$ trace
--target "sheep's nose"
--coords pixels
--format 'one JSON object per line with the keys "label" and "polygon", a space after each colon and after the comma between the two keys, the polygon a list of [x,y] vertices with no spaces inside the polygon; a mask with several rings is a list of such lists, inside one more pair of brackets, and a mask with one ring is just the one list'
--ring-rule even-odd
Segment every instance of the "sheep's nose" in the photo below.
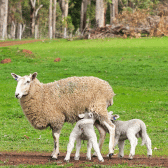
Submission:
{"label": "sheep's nose", "polygon": [[16,93],[15,96],[17,99],[19,95],[19,93]]}

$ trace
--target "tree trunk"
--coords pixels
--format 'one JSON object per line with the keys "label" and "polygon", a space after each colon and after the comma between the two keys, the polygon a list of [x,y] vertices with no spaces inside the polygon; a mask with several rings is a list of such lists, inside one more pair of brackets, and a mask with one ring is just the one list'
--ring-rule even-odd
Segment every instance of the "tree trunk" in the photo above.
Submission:
{"label": "tree trunk", "polygon": [[11,31],[10,35],[11,33],[11,38],[14,39],[15,39],[16,27],[15,23],[16,22],[12,21],[11,27]]}
{"label": "tree trunk", "polygon": [[30,0],[31,9],[30,14],[30,22],[31,26],[30,24],[31,30],[31,34],[30,32],[31,36],[34,36],[35,30],[35,25],[36,19],[38,12],[43,5],[40,5],[36,10],[35,6],[36,8],[36,0],[32,1],[34,0]]}
{"label": "tree trunk", "polygon": [[55,38],[56,28],[56,6],[57,0],[53,0],[54,2],[53,15],[53,23],[52,28],[53,26],[53,33],[52,31],[53,35],[53,38]]}
{"label": "tree trunk", "polygon": [[52,39],[52,0],[50,0],[49,11],[49,38]]}
{"label": "tree trunk", "polygon": [[95,26],[101,27],[105,26],[104,23],[105,23],[104,20],[104,1],[102,0],[96,0],[96,23],[97,25]]}
{"label": "tree trunk", "polygon": [[86,18],[87,9],[88,1],[90,0],[82,0],[81,7],[81,14],[80,27],[81,34],[86,27],[86,22],[87,16]]}
{"label": "tree trunk", "polygon": [[68,0],[62,0],[61,6],[62,14],[62,20],[64,25],[63,28],[63,38],[67,38],[67,23],[66,19],[68,15],[68,2],[69,4]]}
{"label": "tree trunk", "polygon": [[0,39],[6,39],[7,37],[7,24],[8,10],[8,0],[0,0]]}
{"label": "tree trunk", "polygon": [[118,15],[118,0],[112,0],[112,4],[110,4],[110,23],[112,26],[113,21]]}

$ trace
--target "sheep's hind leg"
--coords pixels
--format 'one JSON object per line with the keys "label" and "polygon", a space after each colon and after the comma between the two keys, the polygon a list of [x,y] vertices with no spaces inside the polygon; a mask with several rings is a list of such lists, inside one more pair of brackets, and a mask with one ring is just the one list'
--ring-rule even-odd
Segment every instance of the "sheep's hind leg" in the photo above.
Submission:
{"label": "sheep's hind leg", "polygon": [[110,122],[112,121],[105,122],[107,121],[103,121],[103,123],[106,127],[108,130],[110,135],[109,146],[109,157],[111,158],[114,153],[114,147],[115,133],[115,125]]}
{"label": "sheep's hind leg", "polygon": [[78,138],[76,140],[76,151],[75,155],[74,160],[79,160],[80,156],[80,152],[81,144],[81,140],[82,139]]}
{"label": "sheep's hind leg", "polygon": [[119,149],[119,153],[118,156],[119,158],[123,158],[124,156],[124,139],[123,141],[119,141],[118,145]]}
{"label": "sheep's hind leg", "polygon": [[[95,126],[98,130],[100,135],[99,142],[99,148],[101,152],[101,150],[105,139],[106,133],[106,132],[102,126],[100,124],[96,123],[95,122]],[[96,157],[97,155],[97,154],[95,151],[93,154],[93,157]]]}
{"label": "sheep's hind leg", "polygon": [[58,159],[59,151],[59,144],[60,130],[57,130],[53,129],[52,132],[53,137],[54,141],[54,149],[52,155],[51,153],[52,159]]}

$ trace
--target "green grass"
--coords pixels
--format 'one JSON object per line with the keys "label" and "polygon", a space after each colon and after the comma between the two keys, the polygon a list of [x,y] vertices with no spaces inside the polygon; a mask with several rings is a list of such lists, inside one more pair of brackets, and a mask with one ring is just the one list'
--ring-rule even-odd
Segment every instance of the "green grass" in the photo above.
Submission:
{"label": "green grass", "polygon": [[[153,156],[168,156],[168,143],[167,139],[168,135],[168,58],[168,37],[162,38],[121,39],[89,40],[78,40],[74,41],[58,40],[54,40],[0,48],[0,60],[7,58],[11,58],[12,62],[8,64],[0,64],[0,124],[0,138],[1,140],[0,151],[28,151],[51,152],[53,149],[53,139],[49,128],[42,131],[34,129],[27,120],[22,111],[19,102],[14,96],[16,85],[16,81],[11,77],[10,73],[15,73],[19,75],[26,75],[34,72],[38,72],[38,78],[41,82],[46,83],[50,82],[71,76],[95,76],[100,78],[109,82],[116,94],[113,105],[108,110],[120,115],[120,120],[126,120],[134,118],[142,119],[147,124],[147,131],[152,141],[152,148],[156,147],[159,150],[153,150]],[[62,130],[60,140],[60,151],[65,152],[70,132],[74,126],[66,122]],[[136,151],[136,155],[146,155],[146,146],[140,146],[141,141],[140,139]],[[102,153],[107,155],[108,149],[109,134],[107,134],[105,142],[103,146]],[[32,56],[26,55],[22,53],[22,49],[27,49],[33,52]],[[127,140],[125,147],[125,154],[128,155],[130,146]],[[56,57],[61,57],[61,62],[53,62]],[[86,152],[86,142],[82,147],[81,152]],[[29,136],[28,140],[24,135]],[[116,149],[115,153],[119,152]]]}

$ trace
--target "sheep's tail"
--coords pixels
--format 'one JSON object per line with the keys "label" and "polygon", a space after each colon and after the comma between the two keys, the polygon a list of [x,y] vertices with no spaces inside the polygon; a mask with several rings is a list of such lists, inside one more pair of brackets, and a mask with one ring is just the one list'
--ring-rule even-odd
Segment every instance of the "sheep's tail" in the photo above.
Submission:
{"label": "sheep's tail", "polygon": [[142,145],[146,144],[148,135],[147,134],[146,130],[146,126],[144,122],[141,123],[141,127],[142,135],[141,133],[142,142],[141,146],[144,146]]}

